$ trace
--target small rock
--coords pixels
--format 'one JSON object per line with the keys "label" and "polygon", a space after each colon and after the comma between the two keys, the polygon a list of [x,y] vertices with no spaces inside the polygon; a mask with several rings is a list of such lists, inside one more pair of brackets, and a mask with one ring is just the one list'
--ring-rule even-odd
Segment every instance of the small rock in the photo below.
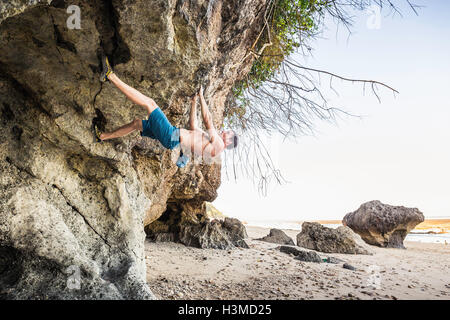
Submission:
{"label": "small rock", "polygon": [[329,257],[324,261],[328,263],[337,264],[344,263],[344,261],[340,259],[333,257]]}
{"label": "small rock", "polygon": [[269,235],[259,239],[255,239],[258,240],[273,243],[288,245],[294,245],[294,243],[292,239],[288,236],[281,230],[274,228],[270,230]]}
{"label": "small rock", "polygon": [[344,269],[346,269],[354,271],[357,269],[355,267],[347,263],[344,263],[343,266]]}
{"label": "small rock", "polygon": [[320,263],[322,262],[322,258],[316,252],[312,251],[299,250],[299,249],[293,247],[287,246],[280,246],[279,249],[281,252],[294,255],[295,257],[294,259],[307,262],[313,262]]}

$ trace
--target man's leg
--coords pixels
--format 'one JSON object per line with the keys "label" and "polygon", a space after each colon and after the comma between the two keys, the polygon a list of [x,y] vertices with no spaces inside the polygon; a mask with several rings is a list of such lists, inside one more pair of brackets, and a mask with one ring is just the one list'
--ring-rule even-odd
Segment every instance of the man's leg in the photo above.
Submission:
{"label": "man's leg", "polygon": [[123,126],[112,132],[108,133],[103,133],[100,135],[100,139],[103,140],[107,140],[121,137],[129,134],[136,130],[138,130],[142,131],[143,129],[142,124],[142,120],[136,119],[130,123]]}
{"label": "man's leg", "polygon": [[158,107],[154,100],[144,95],[137,90],[129,86],[119,79],[115,73],[113,73],[108,76],[109,80],[121,91],[134,103],[138,105],[142,106],[146,108],[149,114]]}

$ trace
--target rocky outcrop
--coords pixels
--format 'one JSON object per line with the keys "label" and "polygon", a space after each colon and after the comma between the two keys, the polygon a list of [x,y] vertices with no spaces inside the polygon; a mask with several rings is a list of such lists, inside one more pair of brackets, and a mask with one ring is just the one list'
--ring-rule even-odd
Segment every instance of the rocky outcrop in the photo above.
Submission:
{"label": "rocky outcrop", "polygon": [[[136,118],[146,118],[146,111],[132,104],[110,83],[101,84],[98,80],[101,67],[100,54],[107,54],[116,72],[127,83],[153,98],[168,116],[174,125],[185,126],[188,120],[189,98],[203,82],[205,86],[205,96],[210,105],[215,126],[220,127],[223,122],[224,104],[235,81],[247,74],[252,62],[246,51],[254,42],[261,28],[264,0],[218,1],[160,0],[27,1],[16,0],[0,3],[0,205],[0,271],[0,295],[4,298],[83,299],[100,298],[123,299],[146,299],[154,297],[146,284],[144,249],[144,226],[158,219],[167,209],[167,203],[174,203],[192,213],[205,201],[214,201],[220,182],[220,164],[210,165],[193,160],[186,168],[178,169],[173,160],[177,155],[163,149],[159,143],[135,134],[116,140],[100,144],[94,143],[92,127],[95,122],[109,131]],[[80,7],[81,29],[68,29],[67,24],[69,4]]]}
{"label": "rocky outcrop", "polygon": [[416,208],[408,208],[401,206],[393,206],[381,203],[380,201],[371,201],[361,205],[359,209],[346,215],[343,219],[343,224],[347,226],[360,235],[365,242],[382,247],[405,248],[403,242],[407,234],[418,224],[424,221],[424,215]]}
{"label": "rocky outcrop", "polygon": [[273,228],[269,231],[269,235],[266,236],[257,240],[273,243],[280,244],[290,245],[294,245],[294,243],[292,239],[288,236],[281,230]]}
{"label": "rocky outcrop", "polygon": [[199,224],[194,224],[182,225],[179,236],[179,241],[186,245],[206,249],[206,248],[219,249],[231,249],[235,247],[249,248],[245,240],[247,236],[245,228],[241,222],[237,219],[227,217],[224,221],[217,220],[209,221]]}
{"label": "rocky outcrop", "polygon": [[[245,240],[248,236],[245,227],[238,219],[226,217],[223,219],[210,219],[203,211],[195,211],[195,214],[189,214],[191,209],[186,210],[186,205],[170,204],[167,211],[157,220],[147,226],[145,230],[149,239],[155,242],[165,242],[169,241],[182,243],[186,245],[204,249],[208,248],[217,249],[231,249],[236,247],[249,248]],[[207,205],[203,205],[203,210],[207,211]]]}
{"label": "rocky outcrop", "polygon": [[372,254],[371,250],[368,245],[364,243],[359,235],[355,234],[349,227],[341,226],[335,229],[325,227],[318,223],[303,222],[301,231],[297,236],[297,244],[298,246],[314,250],[327,253],[361,254]]}

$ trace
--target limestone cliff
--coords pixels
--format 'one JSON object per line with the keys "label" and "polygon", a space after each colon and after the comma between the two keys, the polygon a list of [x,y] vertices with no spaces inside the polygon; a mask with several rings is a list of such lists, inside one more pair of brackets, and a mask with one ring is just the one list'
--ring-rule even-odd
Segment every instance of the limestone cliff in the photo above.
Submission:
{"label": "limestone cliff", "polygon": [[[98,82],[102,52],[109,56],[115,70],[123,80],[153,98],[166,113],[174,125],[185,126],[188,118],[189,100],[201,83],[206,84],[205,96],[210,106],[216,127],[222,127],[225,101],[234,82],[248,72],[252,62],[247,56],[247,50],[255,40],[262,24],[262,16],[265,0],[156,0],[28,1],[24,0],[2,1],[0,8],[0,298],[77,298],[147,299],[154,297],[145,282],[144,227],[161,216],[169,203],[180,208],[185,215],[194,217],[204,201],[214,201],[220,182],[220,166],[191,163],[186,168],[178,169],[171,159],[174,155],[163,149],[159,143],[135,134],[122,139],[100,144],[93,142],[92,127],[95,122],[109,130],[146,115],[144,110],[130,102],[111,84]],[[80,7],[81,29],[68,29],[67,24],[69,4]]]}

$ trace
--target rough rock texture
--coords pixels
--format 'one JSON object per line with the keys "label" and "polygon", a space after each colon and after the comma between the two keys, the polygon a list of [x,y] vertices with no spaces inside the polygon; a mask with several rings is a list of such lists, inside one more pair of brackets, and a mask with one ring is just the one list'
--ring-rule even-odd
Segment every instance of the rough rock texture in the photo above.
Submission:
{"label": "rough rock texture", "polygon": [[[159,143],[135,134],[116,140],[100,144],[94,143],[91,127],[96,123],[109,130],[146,115],[145,110],[132,104],[111,83],[102,84],[98,81],[101,64],[100,56],[107,53],[116,72],[124,81],[153,98],[166,113],[175,126],[185,126],[188,120],[189,98],[203,82],[216,127],[223,123],[224,103],[234,82],[248,72],[252,61],[247,56],[247,50],[255,40],[262,25],[262,10],[266,0],[246,0],[240,1],[136,0],[50,1],[0,1],[0,208],[0,296],[4,298],[146,299],[154,297],[146,284],[144,252],[144,226],[159,218],[165,212],[168,201],[193,212],[205,201],[213,201],[220,183],[220,164],[209,165],[194,161],[179,171],[173,160],[177,155],[163,149]],[[81,29],[68,30],[66,23],[69,15],[66,11],[69,5],[78,5],[81,10]],[[67,285],[80,278],[80,289]]]}
{"label": "rough rock texture", "polygon": [[[199,248],[230,249],[236,247],[249,248],[244,239],[248,237],[244,225],[237,219],[226,217],[223,219],[217,219],[211,220],[204,212],[207,206],[203,204],[203,211],[195,211],[194,215],[187,214],[184,210],[185,206],[181,206],[178,204],[170,204],[166,212],[157,220],[147,226],[145,230],[149,239],[156,242],[165,242],[169,241],[176,242],[180,242],[186,245]],[[191,208],[187,212],[194,212]]]}
{"label": "rough rock texture", "polygon": [[288,246],[281,246],[280,245],[279,250],[284,253],[293,255],[296,257],[293,259],[299,260],[305,262],[310,262],[321,263],[322,259],[319,254],[313,251],[310,251],[300,250],[296,248]]}
{"label": "rough rock texture", "polygon": [[364,243],[359,235],[355,234],[350,228],[343,226],[334,229],[323,226],[319,223],[304,222],[302,225],[302,230],[297,236],[297,244],[298,246],[314,250],[327,253],[361,254],[372,254],[371,250],[368,245]]}
{"label": "rough rock texture", "polygon": [[370,244],[383,247],[404,248],[403,241],[408,233],[418,224],[424,221],[424,215],[416,208],[408,208],[401,206],[393,206],[382,203],[376,200],[362,204],[359,209],[344,216],[342,223],[349,227],[361,236],[364,241]]}
{"label": "rough rock texture", "polygon": [[295,245],[292,239],[288,236],[281,230],[273,228],[269,231],[269,235],[266,236],[257,240],[274,243],[278,244]]}
{"label": "rough rock texture", "polygon": [[27,9],[31,8],[35,6],[40,5],[50,4],[53,0],[0,0],[0,23],[7,18],[21,13]]}

